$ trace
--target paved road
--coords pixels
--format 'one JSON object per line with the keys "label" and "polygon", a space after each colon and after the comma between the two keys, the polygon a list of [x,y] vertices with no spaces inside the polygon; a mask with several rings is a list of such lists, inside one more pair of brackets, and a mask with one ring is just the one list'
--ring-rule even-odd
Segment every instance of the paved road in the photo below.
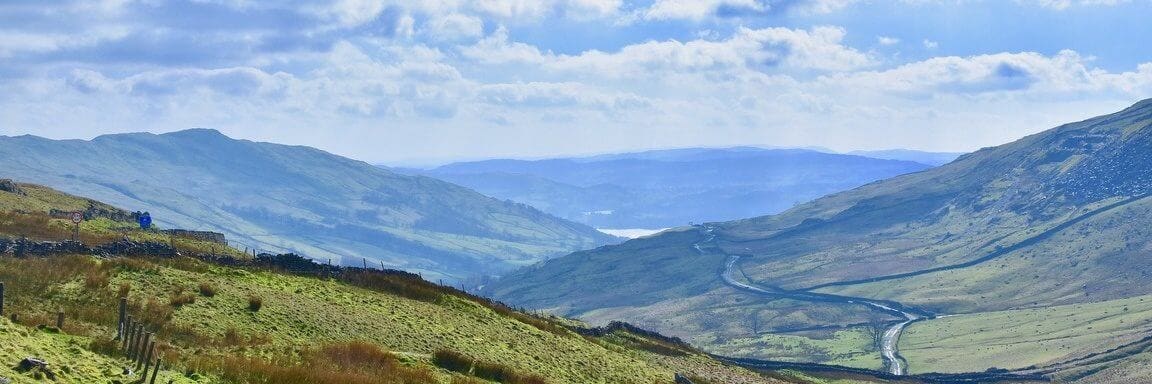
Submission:
{"label": "paved road", "polygon": [[[908,324],[927,317],[923,314],[910,312],[884,302],[863,298],[769,288],[764,288],[740,281],[735,276],[736,264],[742,256],[736,255],[729,255],[724,269],[721,273],[721,279],[727,284],[735,288],[757,294],[775,297],[814,302],[827,302],[860,305],[865,306],[875,311],[899,317],[903,320],[888,327],[881,339],[881,353],[889,373],[896,375],[906,375],[907,364],[898,352],[898,341],[903,330]],[[706,238],[692,246],[701,253],[706,253],[702,246],[716,239],[713,228],[707,226],[703,227]]]}

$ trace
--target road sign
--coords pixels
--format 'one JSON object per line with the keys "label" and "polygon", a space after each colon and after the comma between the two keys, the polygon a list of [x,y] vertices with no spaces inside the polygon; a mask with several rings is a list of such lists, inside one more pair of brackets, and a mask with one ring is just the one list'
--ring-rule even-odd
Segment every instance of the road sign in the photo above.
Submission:
{"label": "road sign", "polygon": [[72,212],[71,217],[72,220],[74,224],[79,224],[82,220],[83,222],[83,215],[81,212],[77,211],[76,212]]}
{"label": "road sign", "polygon": [[140,215],[138,220],[139,224],[142,229],[149,229],[151,225],[152,221],[149,212],[145,212]]}

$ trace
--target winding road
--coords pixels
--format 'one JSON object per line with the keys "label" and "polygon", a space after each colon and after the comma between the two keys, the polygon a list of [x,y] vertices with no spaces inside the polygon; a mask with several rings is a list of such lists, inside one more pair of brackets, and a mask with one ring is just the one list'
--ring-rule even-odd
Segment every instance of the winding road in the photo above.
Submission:
{"label": "winding road", "polygon": [[[901,318],[902,320],[890,325],[885,331],[881,339],[880,348],[883,359],[888,372],[894,375],[904,375],[907,370],[907,362],[899,355],[898,348],[899,338],[904,328],[913,322],[923,319],[935,317],[935,315],[925,311],[904,306],[897,303],[855,297],[800,291],[786,290],[775,288],[764,288],[740,281],[735,278],[736,265],[742,256],[726,254],[718,249],[715,252],[724,254],[728,256],[725,266],[720,275],[725,284],[744,291],[760,295],[812,302],[839,303],[865,306],[872,310]],[[693,248],[702,254],[708,253],[704,249],[705,245],[715,240],[712,227],[703,226],[705,239],[694,244]]]}

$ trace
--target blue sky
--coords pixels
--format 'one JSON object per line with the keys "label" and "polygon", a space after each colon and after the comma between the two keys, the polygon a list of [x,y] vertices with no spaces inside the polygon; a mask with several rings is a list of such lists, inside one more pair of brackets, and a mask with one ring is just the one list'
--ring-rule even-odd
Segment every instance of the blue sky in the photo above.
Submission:
{"label": "blue sky", "polygon": [[966,151],[1002,143],[1064,123],[1117,110],[1152,95],[1152,0],[654,0],[634,2],[618,0],[334,1],[267,2],[243,0],[156,1],[152,0],[52,1],[0,1],[0,134],[86,139],[109,133],[147,131],[159,133],[198,127],[216,128],[232,137],[311,146],[371,162],[402,164],[498,157],[538,157],[694,146],[819,146],[838,150],[904,148],[940,151]]}

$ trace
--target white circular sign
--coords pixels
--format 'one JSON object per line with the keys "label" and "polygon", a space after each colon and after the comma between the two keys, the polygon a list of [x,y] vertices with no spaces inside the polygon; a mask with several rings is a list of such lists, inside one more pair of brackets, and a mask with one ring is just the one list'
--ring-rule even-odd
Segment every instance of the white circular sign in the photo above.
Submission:
{"label": "white circular sign", "polygon": [[82,213],[77,211],[78,212],[73,212],[71,217],[73,222],[78,225],[83,219],[83,215]]}

